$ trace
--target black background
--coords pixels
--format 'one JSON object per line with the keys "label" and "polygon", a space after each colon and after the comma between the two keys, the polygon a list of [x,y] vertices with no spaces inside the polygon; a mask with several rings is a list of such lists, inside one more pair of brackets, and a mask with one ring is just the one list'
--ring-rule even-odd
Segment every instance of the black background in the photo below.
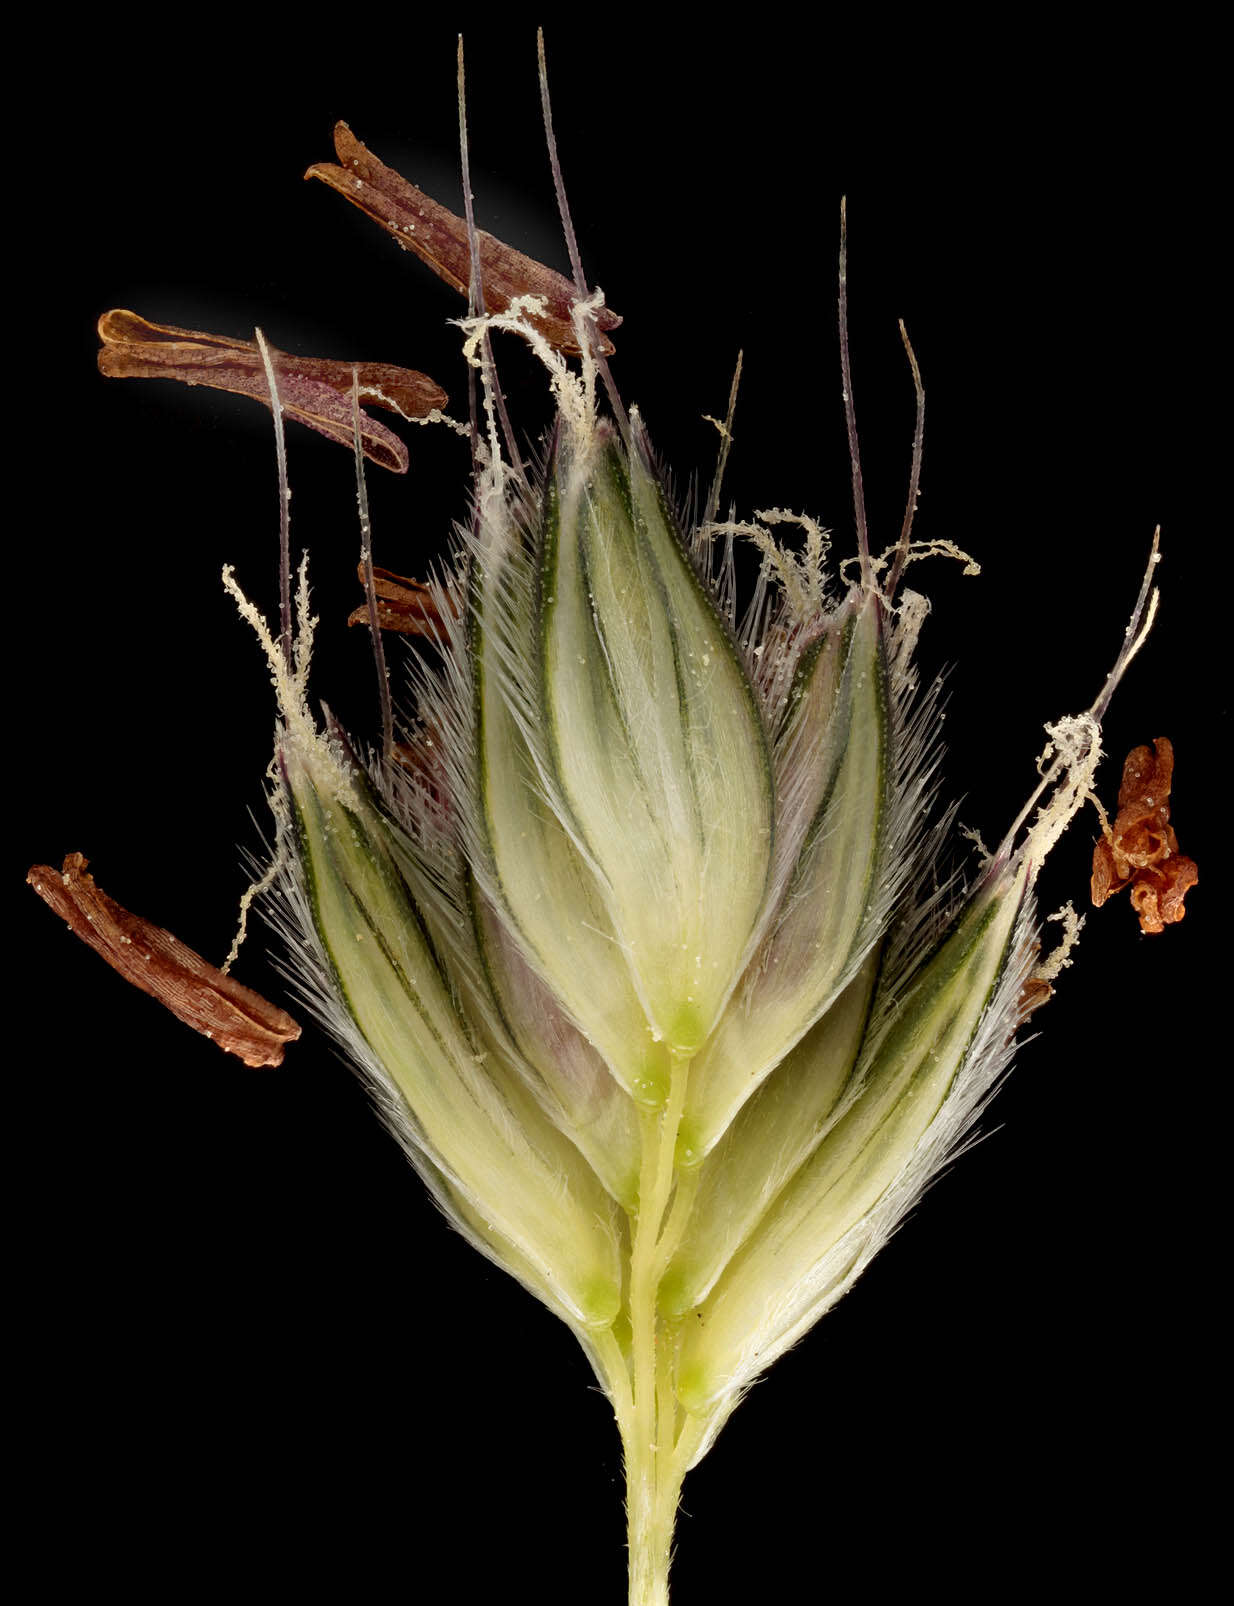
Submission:
{"label": "black background", "polygon": [[[1105,1593],[1151,1579],[1185,1598],[1213,1509],[1197,1467],[1215,1409],[1212,1211],[1219,1130],[1217,779],[1226,690],[1214,682],[1220,615],[1217,387],[1229,365],[1210,220],[1219,203],[1202,40],[991,34],[677,33],[625,13],[547,28],[560,143],[586,265],[623,317],[614,372],[671,465],[707,479],[736,349],[746,362],[728,490],[740,513],[773,504],[813,511],[852,549],[834,324],[838,197],[848,192],[855,388],[876,546],[899,530],[913,398],[894,320],[907,319],[929,392],[920,536],[954,538],[984,565],[977,580],[940,561],[909,572],[934,601],[922,662],[950,673],[945,791],[992,842],[1030,790],[1044,721],[1088,705],[1117,649],[1156,521],[1163,525],[1162,618],[1107,721],[1106,801],[1130,746],[1168,734],[1176,746],[1175,824],[1203,874],[1183,926],[1147,940],[1121,902],[1097,914],[986,1126],[999,1129],[945,1178],[848,1299],[754,1392],[686,1488],[673,1601],[816,1598],[842,1587],[885,1598],[925,1581],[982,1600],[1014,1578]],[[344,1067],[311,1029],[278,1072],[248,1072],[118,981],[24,891],[16,900],[15,1211],[28,1500],[49,1581],[115,1580],[138,1598],[178,1599],[199,1583],[362,1600],[426,1597],[615,1603],[624,1598],[620,1458],[610,1415],[567,1331],[447,1230]],[[264,664],[218,583],[224,560],[267,609],[274,605],[277,506],[268,414],[240,398],[95,375],[93,323],[107,306],[244,337],[256,322],[283,349],[423,367],[466,409],[454,295],[325,187],[299,182],[343,116],[380,156],[457,207],[453,17],[355,16],[296,41],[236,27],[114,30],[43,73],[12,158],[25,283],[10,474],[35,500],[14,522],[11,790],[21,807],[10,872],[83,850],[106,891],[218,960],[245,880],[238,848],[259,848],[273,709]],[[539,126],[532,19],[468,31],[473,185],[483,227],[564,268]],[[290,425],[293,539],[309,546],[321,633],[313,686],[355,731],[377,724],[365,635],[345,630],[358,540],[348,454]],[[466,446],[444,431],[414,430],[406,479],[370,472],[378,562],[419,573],[465,508]],[[1094,816],[1078,820],[1041,879],[1042,907],[1085,900]],[[521,349],[502,352],[512,408],[533,434],[546,419],[542,380]],[[278,997],[259,931],[238,973]]]}

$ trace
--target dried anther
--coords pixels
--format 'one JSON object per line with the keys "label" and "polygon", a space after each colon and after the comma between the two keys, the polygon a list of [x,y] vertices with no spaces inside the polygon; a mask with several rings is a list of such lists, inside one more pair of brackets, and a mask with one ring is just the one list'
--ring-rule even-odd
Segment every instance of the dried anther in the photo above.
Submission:
{"label": "dried anther", "polygon": [[[116,309],[103,314],[97,329],[103,344],[98,357],[99,370],[107,377],[167,378],[250,396],[269,406],[269,387],[258,343],[153,323],[128,310]],[[448,396],[428,375],[389,364],[295,357],[277,350],[268,344],[283,411],[331,439],[351,447],[354,439],[352,392],[357,387],[360,398],[410,419],[423,419],[444,405]],[[378,465],[403,474],[408,469],[408,449],[392,431],[360,411],[360,436],[365,455]]]}
{"label": "dried anther", "polygon": [[[469,287],[470,261],[466,222],[435,201],[376,158],[342,121],[335,125],[334,140],[338,163],[317,163],[307,170],[305,178],[319,178],[384,227],[402,248],[412,251],[446,283],[467,296]],[[545,297],[545,311],[528,320],[555,349],[574,355],[580,350],[571,315],[579,295],[570,280],[481,230],[477,231],[484,302],[488,312],[504,312],[516,296],[533,295]],[[603,333],[619,326],[621,318],[604,307],[597,314],[597,350],[607,357],[615,349]]]}
{"label": "dried anther", "polygon": [[[379,625],[381,629],[399,633],[433,635],[442,621],[432,589],[423,583],[397,575],[383,568],[375,567],[373,573]],[[367,605],[362,604],[353,610],[347,620],[349,626],[368,626],[370,622]],[[364,566],[362,562],[356,571],[363,585],[365,579]]]}
{"label": "dried anther", "polygon": [[1091,892],[1093,905],[1098,906],[1128,885],[1132,902],[1144,933],[1155,933],[1183,919],[1185,892],[1199,880],[1196,862],[1179,853],[1176,835],[1171,825],[1169,801],[1173,766],[1173,749],[1169,739],[1159,738],[1154,742],[1155,752],[1146,746],[1137,747],[1127,756],[1119,791],[1118,812],[1113,825],[1103,825],[1103,836],[1094,849]]}
{"label": "dried anther", "polygon": [[[1054,989],[1049,980],[1034,974],[1026,978],[1022,985],[1017,1002],[1017,1025],[1023,1025],[1034,1012],[1048,1002],[1054,995]],[[1034,954],[1039,953],[1040,945],[1035,943],[1033,947]]]}
{"label": "dried anther", "polygon": [[284,1044],[300,1037],[300,1025],[287,1013],[215,968],[172,934],[123,909],[99,889],[86,870],[88,861],[78,852],[67,855],[59,872],[46,865],[36,865],[28,872],[27,881],[69,927],[123,977],[164,1004],[177,1017],[252,1067],[282,1064]]}

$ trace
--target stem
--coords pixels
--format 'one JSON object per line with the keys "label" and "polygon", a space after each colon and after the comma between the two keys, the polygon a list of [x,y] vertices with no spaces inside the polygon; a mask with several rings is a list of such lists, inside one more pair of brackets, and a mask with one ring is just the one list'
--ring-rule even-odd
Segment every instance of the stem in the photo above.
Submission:
{"label": "stem", "polygon": [[673,1457],[676,1425],[674,1334],[657,1317],[657,1296],[664,1265],[659,1243],[674,1180],[675,1147],[685,1099],[689,1061],[675,1057],[671,1075],[669,1096],[663,1111],[641,1113],[642,1151],[638,1211],[632,1222],[630,1309],[632,1345],[633,1408],[625,1430],[630,1606],[667,1606],[669,1565],[673,1526],[681,1477]]}
{"label": "stem", "polygon": [[693,1166],[689,1169],[678,1173],[673,1193],[672,1202],[657,1245],[656,1264],[656,1280],[658,1285],[681,1242],[688,1227],[700,1176],[700,1166]]}
{"label": "stem", "polygon": [[615,1416],[624,1439],[627,1433],[633,1410],[631,1384],[627,1362],[611,1327],[593,1336],[596,1356],[604,1370],[606,1380],[611,1393]]}

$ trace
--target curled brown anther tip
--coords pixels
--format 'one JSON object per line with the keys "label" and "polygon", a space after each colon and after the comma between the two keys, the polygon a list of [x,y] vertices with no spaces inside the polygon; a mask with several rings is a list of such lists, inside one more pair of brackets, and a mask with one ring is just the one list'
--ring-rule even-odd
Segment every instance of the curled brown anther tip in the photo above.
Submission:
{"label": "curled brown anther tip", "polygon": [[[382,630],[409,634],[436,635],[442,621],[432,589],[426,584],[401,576],[376,566],[373,571],[379,625]],[[366,604],[361,604],[350,613],[347,622],[349,626],[370,625],[369,612]],[[359,580],[364,583],[364,566],[362,562],[357,569]]]}
{"label": "curled brown anther tip", "polygon": [[28,872],[27,881],[51,908],[117,972],[141,990],[158,999],[180,1019],[252,1067],[281,1065],[285,1044],[300,1037],[301,1027],[288,1013],[214,967],[169,932],[125,910],[100,890],[86,870],[88,861],[79,853],[70,853],[59,871],[47,865],[36,865]]}
{"label": "curled brown anther tip", "polygon": [[[99,318],[98,330],[102,343],[97,366],[106,377],[165,378],[245,395],[270,406],[269,384],[258,343],[154,323],[126,309],[112,309]],[[423,419],[446,404],[447,395],[428,375],[388,364],[297,357],[267,345],[274,369],[282,411],[329,438],[351,447],[354,441],[353,387],[365,405],[377,405],[408,419]],[[397,473],[406,472],[409,460],[406,446],[393,432],[361,410],[359,428],[364,454],[372,461]]]}
{"label": "curled brown anther tip", "polygon": [[[439,278],[466,297],[469,289],[471,261],[465,220],[450,212],[373,155],[343,121],[333,129],[337,163],[315,163],[306,170],[305,177],[320,179],[374,220],[403,248],[418,256]],[[571,315],[579,294],[569,279],[481,230],[477,232],[484,305],[489,312],[505,312],[516,296],[533,295],[545,298],[543,314],[528,315],[528,321],[555,348],[567,354],[579,355],[580,345]],[[600,355],[612,355],[614,348],[606,333],[620,325],[620,316],[601,306],[595,317],[595,348]]]}
{"label": "curled brown anther tip", "polygon": [[1156,933],[1183,919],[1185,893],[1199,880],[1196,862],[1179,853],[1177,837],[1170,823],[1170,797],[1174,756],[1169,739],[1156,738],[1153,749],[1140,745],[1126,759],[1119,791],[1117,815],[1112,825],[1106,825],[1094,851],[1091,889],[1092,901],[1097,907],[1127,886],[1143,932]]}
{"label": "curled brown anther tip", "polygon": [[1017,1003],[1017,1024],[1023,1024],[1039,1008],[1049,1001],[1054,995],[1054,989],[1048,980],[1035,976],[1031,976],[1023,983]]}

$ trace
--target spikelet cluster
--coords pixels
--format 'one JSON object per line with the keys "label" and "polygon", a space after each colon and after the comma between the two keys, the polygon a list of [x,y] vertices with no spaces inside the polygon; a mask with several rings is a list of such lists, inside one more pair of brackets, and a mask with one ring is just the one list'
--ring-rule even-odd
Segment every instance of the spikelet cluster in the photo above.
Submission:
{"label": "spikelet cluster", "polygon": [[[1098,723],[1087,715],[1056,733],[1055,796],[1018,847],[1010,838],[972,885],[938,890],[950,815],[929,826],[938,754],[938,686],[920,689],[912,655],[925,601],[908,590],[894,597],[878,560],[829,565],[827,535],[810,520],[680,526],[638,417],[603,418],[589,359],[578,374],[514,309],[467,325],[472,354],[494,323],[518,329],[543,357],[559,401],[555,436],[535,480],[507,470],[494,432],[448,566],[432,580],[435,646],[416,660],[416,717],[397,753],[362,763],[340,731],[315,725],[306,700],[308,608],[302,572],[300,649],[294,672],[265,637],[282,700],[276,803],[286,865],[273,906],[298,958],[300,989],[372,1083],[383,1111],[435,1197],[459,1230],[572,1326],[621,1417],[637,1411],[639,1307],[664,1336],[657,1411],[685,1469],[702,1455],[746,1387],[847,1290],[965,1136],[1008,1062],[1036,952],[1031,877],[1048,842],[1079,803],[1098,752]],[[755,595],[739,609],[733,546],[749,538],[762,553]]]}

